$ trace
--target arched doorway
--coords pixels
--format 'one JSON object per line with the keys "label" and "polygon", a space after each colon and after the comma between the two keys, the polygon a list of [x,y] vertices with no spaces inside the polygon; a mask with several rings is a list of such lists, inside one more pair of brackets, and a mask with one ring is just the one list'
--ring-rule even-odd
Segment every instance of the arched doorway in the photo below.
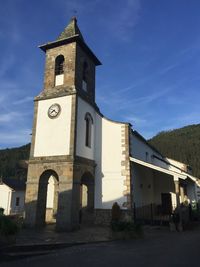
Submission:
{"label": "arched doorway", "polygon": [[88,172],[85,172],[81,178],[80,189],[80,223],[83,224],[92,224],[94,221],[94,178],[92,174]]}
{"label": "arched doorway", "polygon": [[36,221],[36,225],[39,226],[45,226],[46,223],[51,223],[56,222],[56,217],[58,202],[58,193],[59,181],[58,176],[56,172],[52,170],[46,170],[46,171],[42,173],[39,180],[38,197],[37,202]]}

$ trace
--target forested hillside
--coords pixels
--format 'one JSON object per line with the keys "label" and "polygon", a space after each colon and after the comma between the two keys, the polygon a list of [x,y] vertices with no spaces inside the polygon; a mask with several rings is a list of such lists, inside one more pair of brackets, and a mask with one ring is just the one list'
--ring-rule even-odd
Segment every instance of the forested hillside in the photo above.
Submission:
{"label": "forested hillside", "polygon": [[20,160],[26,160],[29,158],[30,144],[27,144],[27,145],[17,148],[8,149],[0,150],[0,176],[4,178],[12,178],[25,179],[26,177],[26,171],[20,163]]}
{"label": "forested hillside", "polygon": [[169,131],[162,132],[157,135],[148,141],[153,145],[156,148],[164,155],[168,157],[185,163],[191,166],[193,171],[193,175],[200,178],[200,124],[193,125],[187,126],[182,128]]}

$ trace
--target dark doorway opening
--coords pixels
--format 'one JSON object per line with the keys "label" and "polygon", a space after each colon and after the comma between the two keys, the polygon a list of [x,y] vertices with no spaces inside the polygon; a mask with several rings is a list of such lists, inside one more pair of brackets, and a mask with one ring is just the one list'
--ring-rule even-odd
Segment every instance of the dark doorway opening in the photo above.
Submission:
{"label": "dark doorway opening", "polygon": [[161,193],[161,197],[162,213],[165,214],[171,214],[172,212],[172,203],[171,194],[169,193]]}

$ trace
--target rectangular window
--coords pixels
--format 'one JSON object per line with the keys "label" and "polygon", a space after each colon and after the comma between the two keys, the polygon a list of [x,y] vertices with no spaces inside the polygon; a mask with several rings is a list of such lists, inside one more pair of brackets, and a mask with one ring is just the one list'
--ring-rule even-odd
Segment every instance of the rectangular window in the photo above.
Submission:
{"label": "rectangular window", "polygon": [[86,141],[85,139],[86,142],[85,143],[87,147],[91,147],[91,124],[89,120],[90,119],[86,119]]}
{"label": "rectangular window", "polygon": [[16,197],[16,201],[15,205],[18,206],[19,206],[20,201],[20,197]]}

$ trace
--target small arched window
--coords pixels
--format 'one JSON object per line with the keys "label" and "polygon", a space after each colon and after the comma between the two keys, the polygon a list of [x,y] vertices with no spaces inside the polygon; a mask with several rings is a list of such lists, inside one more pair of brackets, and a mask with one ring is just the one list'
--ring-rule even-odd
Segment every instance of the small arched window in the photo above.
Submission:
{"label": "small arched window", "polygon": [[86,128],[85,137],[85,144],[87,147],[91,147],[92,131],[93,118],[92,117],[90,114],[91,113],[86,113],[85,118],[85,123],[86,127],[85,130]]}
{"label": "small arched window", "polygon": [[88,80],[87,82],[88,76],[88,66],[87,62],[84,62],[83,66],[82,81],[82,89],[86,91],[87,91],[87,86]]}
{"label": "small arched window", "polygon": [[64,56],[62,55],[60,55],[56,57],[55,64],[55,75],[59,75],[64,73]]}

